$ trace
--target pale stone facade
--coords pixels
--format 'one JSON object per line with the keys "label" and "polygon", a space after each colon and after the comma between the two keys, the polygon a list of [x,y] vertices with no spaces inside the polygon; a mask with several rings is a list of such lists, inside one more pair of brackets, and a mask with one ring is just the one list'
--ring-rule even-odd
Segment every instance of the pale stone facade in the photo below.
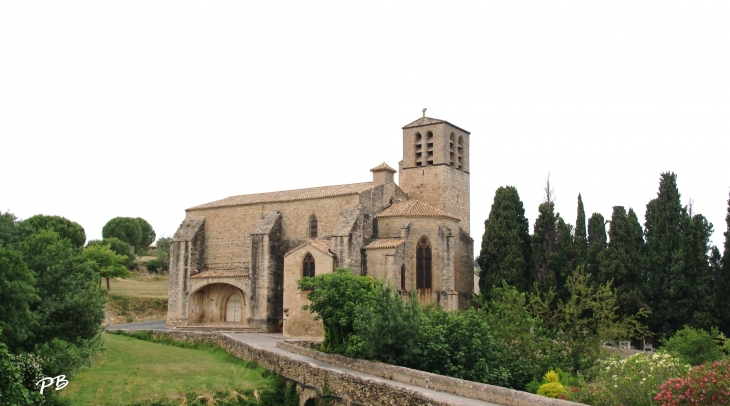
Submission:
{"label": "pale stone facade", "polygon": [[321,323],[300,308],[306,303],[306,292],[298,291],[296,281],[311,272],[318,276],[344,266],[356,273],[380,279],[405,293],[417,291],[422,302],[436,302],[445,309],[466,308],[473,290],[473,241],[469,235],[469,133],[445,121],[423,117],[403,127],[403,159],[400,163],[399,185],[394,182],[394,170],[384,163],[372,169],[373,182],[369,182],[231,197],[187,209],[185,219],[173,238],[171,252],[168,325],[177,327],[246,328],[270,332],[282,332],[288,336],[322,336]]}

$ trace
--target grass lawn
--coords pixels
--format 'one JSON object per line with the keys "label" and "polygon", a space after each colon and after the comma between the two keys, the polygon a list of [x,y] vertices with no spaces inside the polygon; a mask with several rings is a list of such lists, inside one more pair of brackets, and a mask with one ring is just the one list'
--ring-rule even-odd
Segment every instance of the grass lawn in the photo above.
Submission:
{"label": "grass lawn", "polygon": [[[168,275],[136,275],[126,279],[115,278],[110,280],[110,294],[127,296],[158,298],[168,298]],[[106,289],[105,283],[103,288]]]}
{"label": "grass lawn", "polygon": [[135,401],[158,400],[165,399],[182,401],[186,393],[195,392],[200,396],[211,395],[217,391],[229,392],[264,388],[267,380],[262,376],[263,368],[252,369],[246,366],[242,360],[234,359],[223,351],[217,352],[182,348],[149,342],[130,337],[110,334],[104,334],[106,351],[92,368],[81,371],[69,381],[68,386],[60,391],[60,395],[71,400],[74,405],[116,405],[125,404]]}

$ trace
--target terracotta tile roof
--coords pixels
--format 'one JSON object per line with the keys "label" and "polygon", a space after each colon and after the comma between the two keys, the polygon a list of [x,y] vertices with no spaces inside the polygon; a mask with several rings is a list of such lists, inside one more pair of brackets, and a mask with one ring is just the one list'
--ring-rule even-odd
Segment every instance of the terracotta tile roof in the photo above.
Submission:
{"label": "terracotta tile roof", "polygon": [[401,238],[380,238],[373,241],[364,248],[367,249],[373,249],[390,248],[394,248],[399,246],[405,242],[405,239]]}
{"label": "terracotta tile roof", "polygon": [[409,200],[407,201],[397,202],[375,216],[375,218],[398,217],[434,217],[447,218],[459,221],[460,219],[450,215],[443,211],[420,201],[416,200]]}
{"label": "terracotta tile roof", "polygon": [[242,268],[217,268],[213,269],[204,269],[192,275],[191,278],[199,279],[208,278],[236,278],[249,277],[249,270]]}
{"label": "terracotta tile roof", "polygon": [[453,127],[465,132],[465,133],[470,134],[470,132],[463,129],[448,122],[444,120],[437,119],[428,117],[422,117],[406,125],[402,129],[412,128],[430,125],[444,123],[451,125]]}
{"label": "terracotta tile roof", "polygon": [[324,253],[333,257],[337,255],[330,250],[331,244],[330,240],[314,239],[300,245],[288,251],[284,256],[287,256],[292,253],[306,246],[311,246],[316,249]]}
{"label": "terracotta tile roof", "polygon": [[396,171],[384,162],[379,165],[369,170],[372,172],[379,172],[386,171],[392,173],[396,173]]}
{"label": "terracotta tile roof", "polygon": [[321,198],[342,196],[358,194],[373,188],[376,185],[372,182],[350,184],[319,187],[273,192],[254,194],[234,196],[220,200],[200,205],[187,209],[192,210],[246,205],[266,203],[272,203]]}

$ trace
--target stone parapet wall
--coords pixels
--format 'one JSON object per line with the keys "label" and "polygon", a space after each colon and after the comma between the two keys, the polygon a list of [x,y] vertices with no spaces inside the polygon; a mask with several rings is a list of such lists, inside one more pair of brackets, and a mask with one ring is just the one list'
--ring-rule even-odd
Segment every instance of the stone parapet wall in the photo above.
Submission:
{"label": "stone parapet wall", "polygon": [[[263,367],[299,384],[302,388],[310,388],[320,395],[326,392],[336,400],[335,404],[356,405],[413,405],[436,406],[460,406],[456,403],[451,403],[434,400],[428,394],[419,392],[395,383],[376,381],[367,378],[303,361],[295,360],[271,351],[253,346],[218,333],[208,332],[160,331],[148,331],[156,338],[168,338],[179,341],[195,342],[220,346],[233,355],[244,360],[256,362]],[[302,348],[289,344],[291,347]]]}
{"label": "stone parapet wall", "polygon": [[316,340],[288,340],[278,342],[276,347],[298,354],[303,355],[337,366],[395,381],[423,387],[474,399],[495,403],[507,406],[527,406],[534,405],[557,406],[578,406],[583,404],[557,399],[552,399],[521,391],[444,376],[393,365],[357,359],[348,358],[337,354],[327,354],[313,349],[319,345]]}

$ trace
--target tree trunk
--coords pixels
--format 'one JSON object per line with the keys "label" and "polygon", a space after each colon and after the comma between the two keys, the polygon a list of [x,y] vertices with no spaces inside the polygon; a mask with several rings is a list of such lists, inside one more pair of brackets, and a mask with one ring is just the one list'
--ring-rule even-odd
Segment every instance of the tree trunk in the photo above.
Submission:
{"label": "tree trunk", "polygon": [[106,279],[105,277],[106,281],[107,288],[108,292],[110,289],[109,280],[108,276]]}

